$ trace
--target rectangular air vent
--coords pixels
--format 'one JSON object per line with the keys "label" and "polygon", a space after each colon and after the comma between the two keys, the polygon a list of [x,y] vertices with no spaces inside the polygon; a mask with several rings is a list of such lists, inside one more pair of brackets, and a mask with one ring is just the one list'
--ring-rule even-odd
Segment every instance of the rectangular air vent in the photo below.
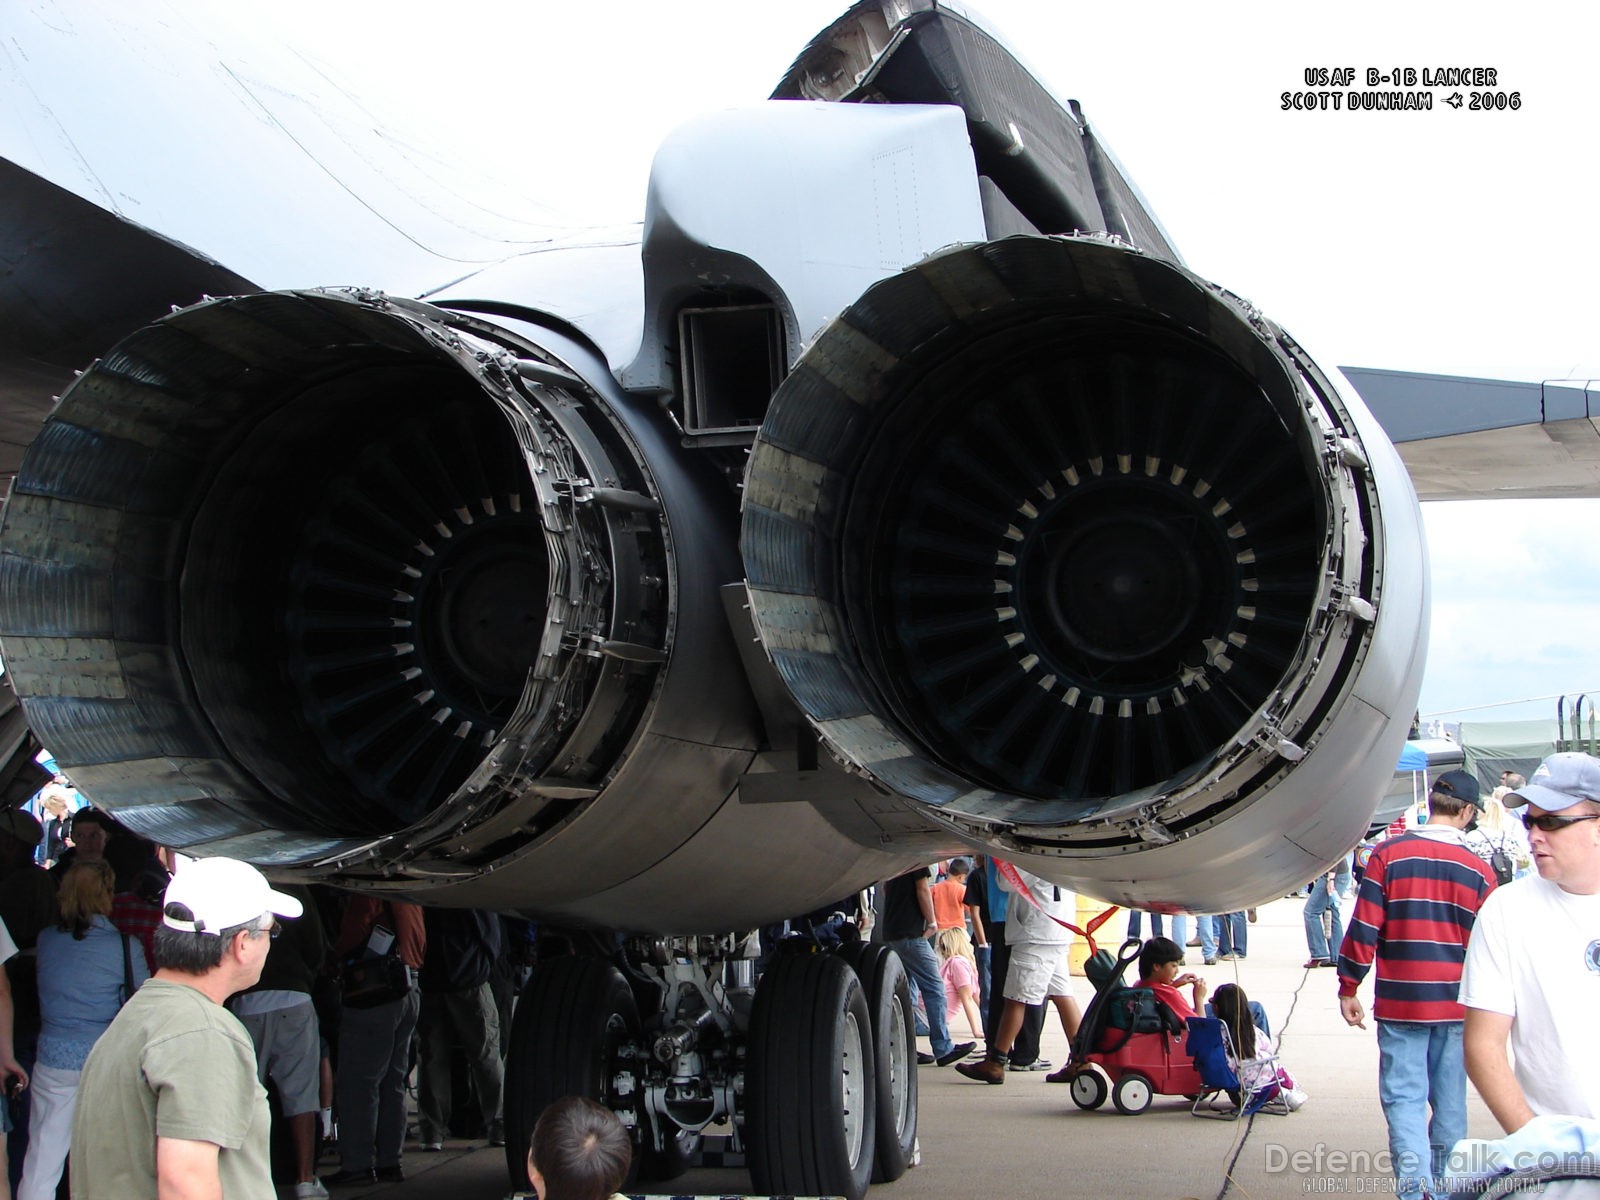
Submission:
{"label": "rectangular air vent", "polygon": [[679,313],[679,328],[682,393],[682,421],[685,434],[696,437],[754,431],[763,422],[771,397],[788,369],[783,320],[776,306],[767,303],[732,306],[682,309]]}

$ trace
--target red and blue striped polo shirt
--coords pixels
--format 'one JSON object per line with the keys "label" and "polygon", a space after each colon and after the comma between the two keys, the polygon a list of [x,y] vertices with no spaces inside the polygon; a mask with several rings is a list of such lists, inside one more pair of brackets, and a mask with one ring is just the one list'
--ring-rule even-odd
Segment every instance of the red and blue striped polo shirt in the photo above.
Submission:
{"label": "red and blue striped polo shirt", "polygon": [[1459,831],[1450,826],[1436,826],[1386,839],[1374,849],[1360,884],[1356,905],[1338,955],[1339,996],[1352,996],[1375,961],[1377,965],[1373,1014],[1378,1020],[1432,1023],[1464,1020],[1464,1009],[1457,999],[1464,958],[1476,913],[1497,881],[1488,865],[1464,845]]}

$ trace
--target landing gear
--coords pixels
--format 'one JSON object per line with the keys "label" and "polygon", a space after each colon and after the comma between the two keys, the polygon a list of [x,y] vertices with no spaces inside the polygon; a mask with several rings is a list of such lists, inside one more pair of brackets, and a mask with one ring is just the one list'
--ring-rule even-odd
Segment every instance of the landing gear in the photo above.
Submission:
{"label": "landing gear", "polygon": [[525,1156],[533,1125],[546,1104],[563,1095],[585,1095],[611,1108],[631,1133],[637,1180],[670,1180],[697,1161],[704,1139],[715,1134],[733,1156],[743,1154],[758,1192],[841,1196],[862,1200],[870,1181],[896,1180],[911,1164],[915,1150],[918,1100],[912,1006],[905,968],[885,945],[851,945],[838,952],[779,950],[757,987],[753,986],[753,940],[731,937],[634,939],[604,957],[598,944],[581,953],[543,959],[523,994],[513,1023],[506,1082],[507,1167],[514,1188],[527,1187]]}
{"label": "landing gear", "polygon": [[701,1149],[703,1138],[700,1132],[674,1127],[666,1130],[663,1147],[645,1146],[637,1163],[636,1177],[641,1182],[665,1182],[679,1177],[693,1165]]}
{"label": "landing gear", "polygon": [[877,1129],[877,1093],[871,1059],[871,1016],[860,980],[841,957],[822,954],[778,956],[769,967],[758,989],[750,1026],[746,1124],[752,1180],[758,1192],[863,1197],[872,1176]]}
{"label": "landing gear", "polygon": [[907,973],[898,955],[882,944],[859,943],[845,953],[862,982],[872,1020],[873,1063],[876,1089],[877,1125],[876,1152],[872,1175],[873,1182],[891,1182],[901,1177],[912,1163],[917,1129],[918,1093],[914,1016]]}

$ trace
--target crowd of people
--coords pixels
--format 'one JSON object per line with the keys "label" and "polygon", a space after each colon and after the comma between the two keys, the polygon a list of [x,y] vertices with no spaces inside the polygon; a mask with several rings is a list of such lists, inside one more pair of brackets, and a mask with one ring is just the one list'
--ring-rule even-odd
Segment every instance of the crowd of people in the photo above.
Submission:
{"label": "crowd of people", "polygon": [[[1467,1133],[1466,1084],[1471,1080],[1507,1136],[1472,1161],[1514,1161],[1513,1150],[1534,1155],[1553,1146],[1600,1151],[1600,1066],[1584,1021],[1600,974],[1600,761],[1582,753],[1559,753],[1545,760],[1530,779],[1508,770],[1491,794],[1466,770],[1445,771],[1431,783],[1425,821],[1396,824],[1380,840],[1364,841],[1305,887],[1303,913],[1309,968],[1335,968],[1338,1010],[1350,1026],[1366,1029],[1367,1010],[1358,992],[1370,976],[1380,1061],[1378,1087],[1398,1195],[1411,1198],[1449,1194]],[[942,964],[943,995],[920,979],[929,1012],[951,1022],[963,1016],[982,1047],[968,1061],[946,1034],[931,1061],[988,1084],[1003,1084],[1009,1071],[1034,1069],[1045,1007],[1055,1006],[1071,1046],[1081,1017],[1066,965],[1075,896],[1010,864],[979,857],[911,872],[888,885],[925,890],[932,896],[924,931],[902,930],[912,941],[930,937]],[[1161,914],[1128,913],[1127,936],[1137,940],[1148,917],[1153,935],[1140,946],[1138,988],[1148,989],[1179,1020],[1205,1013],[1224,1019],[1230,1059],[1246,1090],[1272,1087],[1296,1110],[1308,1097],[1281,1063],[1264,1011],[1231,982],[1210,995],[1206,979],[1184,969],[1186,948],[1199,947],[1204,963],[1245,956],[1252,911],[1198,917],[1195,938],[1171,915],[1173,938],[1162,937]],[[1078,1068],[1071,1061],[1046,1078],[1068,1083]]]}
{"label": "crowd of people", "polygon": [[[1076,934],[1076,895],[1041,877],[996,859],[960,857],[905,873],[884,885],[886,936],[907,963],[933,1052],[919,1056],[923,1065],[952,1066],[965,1078],[993,1085],[1005,1084],[1008,1073],[1042,1071],[1050,1083],[1070,1083],[1080,1066],[1070,1060],[1059,1067],[1040,1057],[1040,1037],[1048,1010],[1054,1008],[1070,1048],[1076,1041],[1084,1015],[1073,987],[1070,952]],[[1138,988],[1148,990],[1180,1020],[1200,1014],[1223,1015],[1207,1002],[1208,984],[1202,977],[1184,970],[1185,946],[1162,935],[1162,914],[1150,914],[1153,936],[1140,947]],[[1235,984],[1226,996],[1258,1024],[1251,1031],[1236,1030],[1229,1040],[1236,1069],[1253,1080],[1269,1061],[1276,1067],[1276,1052],[1261,1005],[1249,1004]],[[1282,1088],[1297,1109],[1307,1097],[1284,1071]],[[965,1019],[972,1041],[956,1044],[948,1031],[958,1019]],[[1129,912],[1126,936],[1137,942],[1145,913]],[[1175,937],[1184,938],[1186,916],[1170,917]],[[1222,917],[1201,916],[1197,943],[1211,921],[1221,924]],[[1248,923],[1255,914],[1241,911],[1238,916]]]}
{"label": "crowd of people", "polygon": [[[503,1066],[509,1009],[531,953],[528,924],[478,911],[424,909],[414,904],[291,885],[272,890],[254,868],[227,859],[183,860],[174,875],[172,857],[100,811],[67,803],[59,776],[40,798],[46,822],[21,809],[0,810],[0,1085],[0,1126],[8,1159],[0,1196],[49,1200],[70,1170],[74,1196],[143,1195],[83,1164],[79,1145],[150,1111],[153,1098],[110,1091],[115,1106],[102,1105],[96,1062],[159,1045],[172,1057],[140,1059],[145,1079],[178,1078],[206,1061],[209,1083],[186,1090],[159,1127],[180,1142],[212,1142],[216,1161],[196,1164],[174,1149],[173,1169],[227,1167],[228,1196],[273,1195],[271,1171],[249,1186],[266,1162],[234,1156],[257,1120],[252,1095],[274,1093],[296,1198],[326,1197],[329,1187],[403,1180],[402,1151],[408,1132],[407,1088],[415,1070],[418,1142],[423,1151],[439,1150],[447,1137],[475,1135],[503,1146]],[[176,1020],[186,1031],[167,1045],[153,1026],[110,1042],[148,1003],[150,1021]],[[463,1060],[473,1113],[452,1112],[455,1059]],[[245,1062],[257,1085],[235,1092],[222,1064]],[[337,1147],[339,1169],[318,1177],[319,1152]],[[239,913],[239,895],[265,901],[259,912]],[[77,1097],[93,1091],[95,1113],[85,1118]],[[125,1163],[130,1171],[163,1168],[154,1160]],[[358,977],[381,982],[357,991],[348,980]],[[216,1002],[197,1008],[195,992]]]}
{"label": "crowd of people", "polygon": [[[503,1033],[528,932],[497,916],[269,883],[253,866],[227,859],[184,860],[173,874],[163,853],[103,813],[87,807],[68,815],[58,840],[28,811],[0,810],[0,1132],[6,1132],[7,1177],[19,1200],[48,1200],[70,1170],[74,1196],[144,1195],[151,1181],[216,1182],[227,1197],[270,1197],[268,1083],[290,1146],[296,1198],[327,1196],[329,1187],[403,1180],[408,1078],[416,1071],[419,1148],[436,1151],[462,1122],[452,1110],[452,1050],[464,1056],[479,1137],[502,1146]],[[1466,1088],[1469,1078],[1506,1134],[1491,1145],[1523,1151],[1576,1136],[1600,1146],[1600,1073],[1582,1021],[1600,970],[1600,760],[1575,752],[1548,757],[1528,781],[1510,772],[1489,796],[1468,771],[1446,771],[1431,782],[1426,822],[1363,845],[1309,883],[1303,906],[1309,968],[1334,965],[1339,1012],[1351,1027],[1367,1028],[1361,989],[1370,977],[1379,1054],[1378,1090],[1399,1196],[1447,1195],[1452,1153],[1467,1137]],[[880,935],[899,951],[920,998],[932,1052],[919,1060],[995,1086],[1016,1071],[1045,1071],[1048,1082],[1070,1082],[1082,1064],[1042,1061],[1038,1041],[1046,1010],[1054,1007],[1070,1048],[1083,1021],[1069,967],[1077,897],[1011,863],[983,857],[909,871],[883,885]],[[1153,936],[1139,944],[1137,985],[1180,1019],[1218,1016],[1241,1094],[1272,1091],[1297,1110],[1308,1097],[1282,1063],[1264,1011],[1234,982],[1215,989],[1186,966],[1187,930],[1175,921],[1167,938],[1151,913]],[[627,1173],[628,1138],[605,1109],[577,1100],[553,1105],[535,1129],[528,1170],[540,1195],[609,1195]],[[1226,915],[1199,918],[1195,941],[1209,963],[1208,943],[1244,946]],[[317,1150],[336,1132],[339,1170],[318,1179]],[[949,1030],[963,1019],[971,1039],[957,1044]]]}

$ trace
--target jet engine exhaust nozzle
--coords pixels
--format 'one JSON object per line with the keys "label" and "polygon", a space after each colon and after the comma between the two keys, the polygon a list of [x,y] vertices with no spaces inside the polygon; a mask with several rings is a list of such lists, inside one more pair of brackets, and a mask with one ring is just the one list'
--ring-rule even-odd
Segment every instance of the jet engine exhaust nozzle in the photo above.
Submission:
{"label": "jet engine exhaust nozzle", "polygon": [[[18,679],[30,722],[82,787],[130,825],[164,843],[294,865],[374,844],[425,822],[455,828],[450,853],[470,872],[468,828],[495,810],[488,797],[529,805],[524,823],[500,822],[521,838],[557,819],[549,795],[591,796],[643,706],[652,669],[602,652],[615,639],[661,646],[665,595],[639,581],[665,576],[661,535],[643,468],[581,380],[528,343],[436,307],[359,291],[306,291],[223,298],[180,311],[127,337],[77,380],[31,448],[8,509],[0,571],[7,666]],[[525,784],[561,755],[563,766],[532,801]],[[407,835],[406,846],[425,845],[432,831]],[[631,503],[606,503],[605,486]]]}
{"label": "jet engine exhaust nozzle", "polygon": [[1182,269],[1102,237],[1030,238],[949,249],[871,288],[819,336],[775,397],[748,467],[741,542],[758,630],[780,673],[833,752],[971,838],[1095,853],[1162,843],[1218,817],[1217,798],[1248,796],[1323,731],[1354,677],[1371,628],[1337,598],[1374,596],[1376,499],[1355,455],[1332,452],[1353,435],[1336,392],[1290,340],[1238,299]]}

